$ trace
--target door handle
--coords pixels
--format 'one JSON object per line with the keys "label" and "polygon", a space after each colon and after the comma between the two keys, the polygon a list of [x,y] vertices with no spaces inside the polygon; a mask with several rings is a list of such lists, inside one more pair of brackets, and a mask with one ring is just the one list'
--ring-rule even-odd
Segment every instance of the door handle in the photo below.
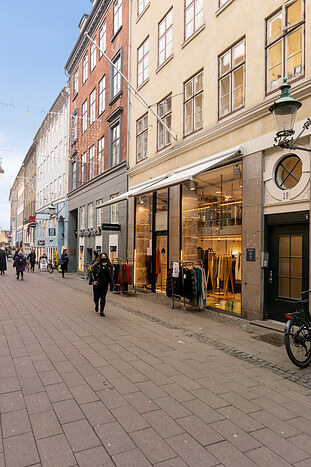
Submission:
{"label": "door handle", "polygon": [[271,269],[269,272],[269,279],[268,280],[270,284],[272,284],[273,278],[273,273]]}

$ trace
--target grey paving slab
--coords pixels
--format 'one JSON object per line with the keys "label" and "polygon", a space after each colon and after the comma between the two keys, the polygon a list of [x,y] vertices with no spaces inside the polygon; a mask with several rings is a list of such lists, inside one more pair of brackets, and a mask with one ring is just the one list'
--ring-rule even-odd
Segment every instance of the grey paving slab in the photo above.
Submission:
{"label": "grey paving slab", "polygon": [[79,404],[82,404],[99,400],[98,396],[88,384],[84,384],[84,385],[77,386],[73,386],[70,390],[73,396]]}
{"label": "grey paving slab", "polygon": [[21,388],[20,383],[17,377],[9,377],[7,378],[0,378],[0,394],[4,394],[6,393],[19,391]]}
{"label": "grey paving slab", "polygon": [[58,435],[40,440],[37,441],[38,450],[40,455],[41,461],[43,467],[70,467],[76,465],[76,460],[65,436],[63,435]]}
{"label": "grey paving slab", "polygon": [[126,395],[125,394],[125,399],[141,414],[148,412],[153,411],[158,409],[158,406],[148,397],[142,392],[137,392]]}
{"label": "grey paving slab", "polygon": [[[102,374],[98,373],[99,374],[89,376],[85,376],[85,379],[89,386],[95,391],[103,390],[107,388],[111,388],[112,386],[108,381]],[[114,384],[112,385],[118,389],[119,388]]]}
{"label": "grey paving slab", "polygon": [[6,467],[15,467],[26,466],[38,463],[40,460],[37,449],[35,441],[32,433],[28,433],[4,439],[4,445],[5,463]]}
{"label": "grey paving slab", "polygon": [[[196,440],[201,444],[205,446],[212,444],[217,443],[224,440],[223,436],[222,436],[214,429],[214,425],[209,426],[199,418],[195,415],[178,419],[177,418],[177,423]],[[221,421],[217,423],[222,423]]]}
{"label": "grey paving slab", "polygon": [[149,427],[149,423],[132,407],[128,405],[129,406],[120,407],[115,409],[111,409],[112,414],[122,426],[128,434],[129,433]]}
{"label": "grey paving slab", "polygon": [[167,460],[171,458],[176,457],[176,453],[169,446],[151,427],[146,429],[142,430],[132,433],[131,436],[138,448],[143,452],[146,457],[152,464]]}
{"label": "grey paving slab", "polygon": [[106,408],[102,401],[90,402],[92,403],[83,404],[80,406],[85,416],[89,422],[93,426],[98,426],[102,424],[113,422],[115,421],[115,419],[111,412]]}
{"label": "grey paving slab", "polygon": [[[284,421],[277,417],[266,411],[263,410],[252,414],[251,415],[254,419],[261,423],[266,427],[269,428],[280,436],[286,438],[297,435],[302,432],[292,424],[292,420],[287,421],[289,422]],[[305,426],[302,428],[304,429],[307,427]],[[310,427],[311,429],[311,422]]]}
{"label": "grey paving slab", "polygon": [[154,466],[159,467],[187,467],[187,465],[180,457],[176,457],[174,458],[169,460],[154,464]]}
{"label": "grey paving slab", "polygon": [[27,395],[37,393],[43,391],[44,391],[44,387],[41,382],[41,381],[38,377],[34,377],[34,378],[21,379],[20,382],[21,387],[23,394],[23,395]]}
{"label": "grey paving slab", "polygon": [[112,455],[135,449],[135,445],[132,440],[122,427],[118,422],[113,422],[94,427],[95,430],[107,452]]}
{"label": "grey paving slab", "polygon": [[114,462],[117,467],[127,467],[131,466],[140,467],[151,467],[152,464],[151,464],[141,452],[140,450],[136,449],[128,451],[127,452],[114,455],[112,458]]}
{"label": "grey paving slab", "polygon": [[217,411],[206,404],[200,400],[196,399],[192,400],[183,402],[183,406],[184,406],[191,412],[196,415],[200,418],[206,423],[210,423],[224,419],[224,416],[222,415]]}
{"label": "grey paving slab", "polygon": [[1,416],[2,430],[3,437],[5,438],[18,435],[25,433],[30,432],[32,428],[31,427],[27,411],[24,409],[12,412],[3,413]]}
{"label": "grey paving slab", "polygon": [[1,413],[10,412],[17,410],[21,410],[21,409],[25,408],[25,404],[22,392],[20,391],[15,391],[17,392],[12,392],[0,395],[0,411]]}
{"label": "grey paving slab", "polygon": [[207,447],[208,451],[216,458],[225,465],[229,465],[233,467],[254,467],[258,464],[255,463],[248,457],[227,441],[224,441]]}
{"label": "grey paving slab", "polygon": [[221,408],[216,411],[224,417],[222,418],[227,418],[233,422],[243,430],[247,432],[251,432],[263,428],[263,424],[256,420],[255,418],[259,412],[254,413],[250,416],[246,414],[242,411],[232,406]]}
{"label": "grey paving slab", "polygon": [[144,419],[153,427],[156,432],[164,439],[170,437],[175,436],[184,432],[184,429],[163,411],[161,410],[155,410],[155,411],[143,414]]}
{"label": "grey paving slab", "polygon": [[183,402],[196,399],[196,397],[188,391],[183,388],[176,383],[170,383],[172,384],[162,385],[161,387],[166,393],[175,399],[179,402]]}
{"label": "grey paving slab", "polygon": [[71,422],[63,425],[62,427],[73,452],[77,452],[92,448],[101,445],[100,441],[93,429],[87,420],[79,420],[77,421]]}
{"label": "grey paving slab", "polygon": [[109,410],[111,409],[120,407],[125,406],[129,404],[127,400],[115,389],[111,388],[96,392],[105,405]]}
{"label": "grey paving slab", "polygon": [[156,399],[160,397],[164,397],[168,394],[164,391],[153,382],[148,380],[149,381],[144,381],[136,384],[139,389],[148,397],[151,399]]}
{"label": "grey paving slab", "polygon": [[218,460],[205,448],[200,445],[196,440],[186,433],[186,434],[179,435],[168,439],[167,442],[172,448],[183,460],[187,465],[191,467],[214,466],[219,464],[219,460]]}
{"label": "grey paving slab", "polygon": [[36,414],[30,416],[31,423],[34,435],[37,440],[60,434],[62,434],[62,430],[58,420],[53,410],[47,412],[43,412]]}
{"label": "grey paving slab", "polygon": [[74,399],[70,399],[64,401],[53,403],[53,407],[58,418],[61,424],[83,419],[85,417],[80,407]]}
{"label": "grey paving slab", "polygon": [[249,434],[244,432],[243,430],[229,420],[227,419],[222,421],[211,424],[211,427],[226,439],[231,444],[238,448],[240,451],[244,452],[248,450],[254,449],[262,445],[253,437]]}
{"label": "grey paving slab", "polygon": [[287,462],[281,457],[271,450],[264,446],[247,452],[246,454],[250,459],[254,461],[257,466],[264,467],[270,466],[273,467],[290,467],[291,464]]}
{"label": "grey paving slab", "polygon": [[115,465],[110,461],[110,457],[106,451],[103,446],[99,446],[87,450],[81,451],[75,454],[79,467],[105,467],[109,465],[112,467]]}
{"label": "grey paving slab", "polygon": [[183,405],[178,402],[173,398],[171,396],[167,396],[167,397],[158,398],[156,401],[157,405],[165,411],[168,415],[174,419],[183,417],[191,415],[190,411]]}
{"label": "grey paving slab", "polygon": [[52,385],[64,382],[62,378],[56,370],[49,370],[47,371],[41,372],[40,371],[39,376],[44,386]]}

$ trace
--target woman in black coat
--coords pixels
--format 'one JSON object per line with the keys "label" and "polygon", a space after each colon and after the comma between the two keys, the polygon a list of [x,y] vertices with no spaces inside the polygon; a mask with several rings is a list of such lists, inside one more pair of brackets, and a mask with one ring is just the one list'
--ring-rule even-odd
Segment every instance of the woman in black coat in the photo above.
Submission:
{"label": "woman in black coat", "polygon": [[69,260],[68,256],[67,249],[64,249],[62,254],[61,255],[61,262],[62,278],[66,277],[64,275],[65,271],[67,271],[68,267]]}
{"label": "woman in black coat", "polygon": [[99,310],[99,300],[100,302],[100,315],[105,316],[104,310],[106,302],[106,297],[108,289],[109,283],[113,284],[112,271],[111,264],[108,258],[106,253],[102,253],[97,259],[92,268],[91,273],[91,279],[93,287],[93,298],[95,305],[95,311],[98,312]]}
{"label": "woman in black coat", "polygon": [[5,272],[7,268],[7,256],[4,247],[2,247],[0,251],[0,271],[1,275],[5,274]]}

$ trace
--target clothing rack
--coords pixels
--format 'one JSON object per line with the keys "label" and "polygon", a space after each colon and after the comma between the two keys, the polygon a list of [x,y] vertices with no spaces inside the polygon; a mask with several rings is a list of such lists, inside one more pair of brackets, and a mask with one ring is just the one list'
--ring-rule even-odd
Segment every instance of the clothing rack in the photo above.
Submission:
{"label": "clothing rack", "polygon": [[[171,261],[171,268],[173,271],[173,263],[178,263],[180,269],[182,273],[182,283],[183,293],[184,291],[184,279],[185,279],[183,271],[184,266],[199,266],[203,267],[203,263],[202,260],[194,259],[196,260],[190,260],[184,261],[180,260],[178,261]],[[171,276],[172,297],[172,303],[171,308],[174,309],[175,307],[175,298],[179,297],[179,295],[174,295],[174,282],[173,273]],[[182,311],[186,313],[186,299],[185,294],[184,292],[182,297],[183,301],[183,306]]]}
{"label": "clothing rack", "polygon": [[[113,258],[112,262],[112,266],[115,265],[119,265],[120,269],[125,263],[129,268],[129,264],[133,264],[133,259],[129,258],[128,258],[116,257],[118,258]],[[116,281],[115,283],[115,287],[118,289],[113,291],[115,293],[122,294],[123,296],[123,294],[128,291],[123,290],[124,284],[120,283]],[[128,287],[131,283],[131,282],[133,275],[130,270],[130,276],[128,284]]]}

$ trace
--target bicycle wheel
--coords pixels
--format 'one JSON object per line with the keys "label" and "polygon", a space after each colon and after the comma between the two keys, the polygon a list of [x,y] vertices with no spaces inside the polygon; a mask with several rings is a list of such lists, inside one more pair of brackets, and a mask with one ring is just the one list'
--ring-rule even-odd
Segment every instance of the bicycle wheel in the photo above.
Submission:
{"label": "bicycle wheel", "polygon": [[53,268],[52,264],[48,264],[47,267],[47,269],[50,274],[53,273]]}
{"label": "bicycle wheel", "polygon": [[311,358],[311,334],[309,330],[309,324],[307,320],[301,316],[298,316],[291,320],[286,324],[285,333],[285,345],[287,353],[291,361],[297,366],[301,368],[306,368],[310,364]]}

